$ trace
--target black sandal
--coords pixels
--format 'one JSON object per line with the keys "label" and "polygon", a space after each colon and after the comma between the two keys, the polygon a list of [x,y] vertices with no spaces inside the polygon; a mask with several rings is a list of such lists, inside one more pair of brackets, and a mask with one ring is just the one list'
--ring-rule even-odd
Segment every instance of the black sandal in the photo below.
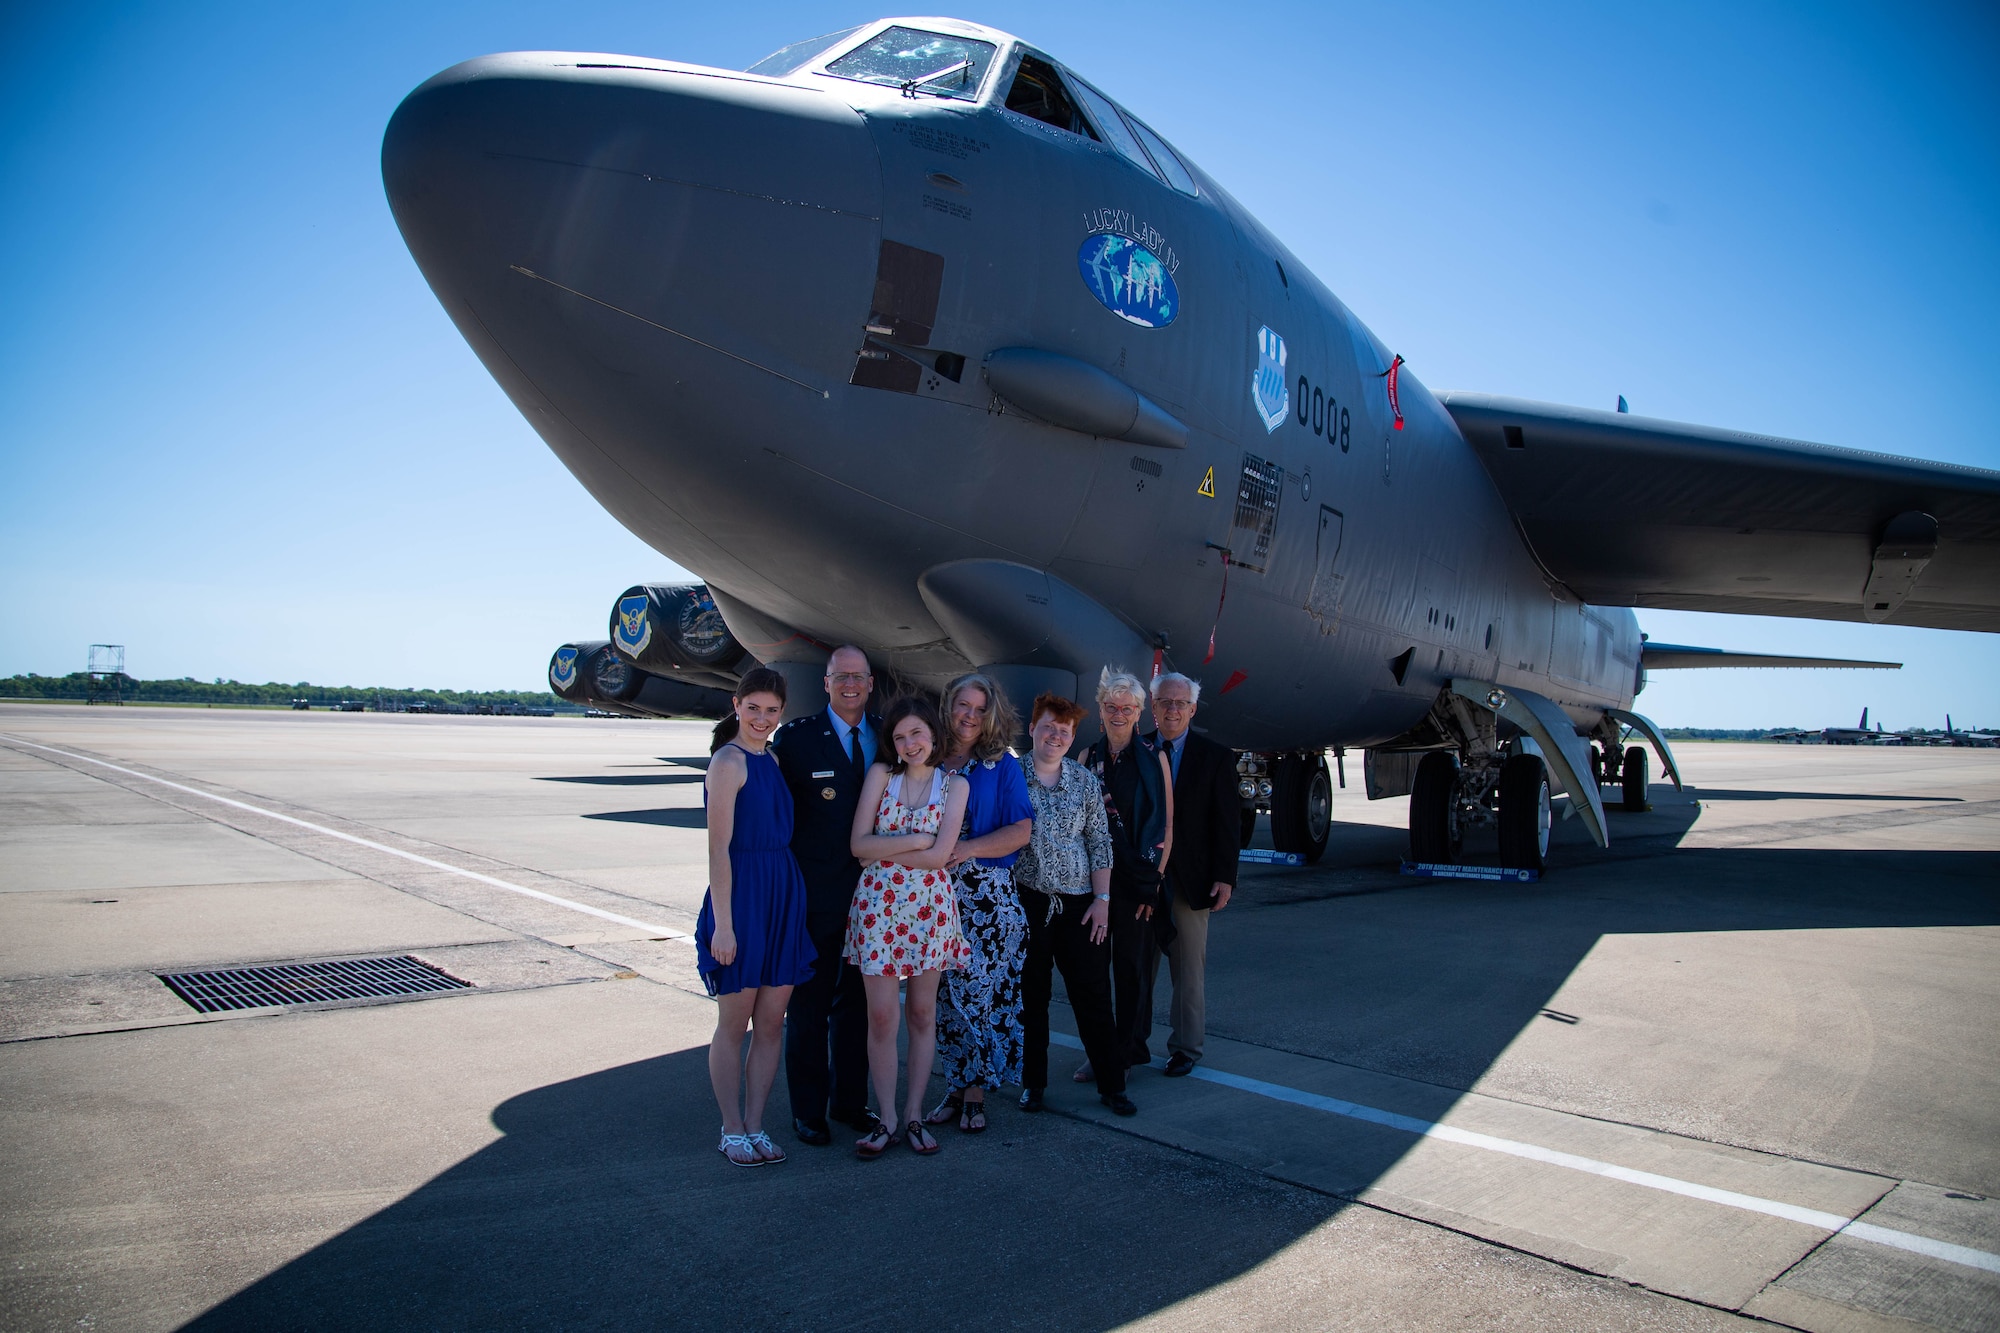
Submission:
{"label": "black sandal", "polygon": [[927,1125],[941,1125],[960,1118],[963,1101],[962,1093],[952,1093],[939,1103],[930,1113],[923,1117],[923,1122]]}
{"label": "black sandal", "polygon": [[903,1137],[904,1126],[892,1132],[877,1116],[869,1133],[856,1142],[855,1148],[858,1156],[864,1160],[873,1160],[883,1155]]}
{"label": "black sandal", "polygon": [[984,1132],[987,1127],[985,1111],[985,1101],[963,1101],[957,1126],[961,1132],[974,1134]]}
{"label": "black sandal", "polygon": [[941,1146],[921,1122],[922,1121],[907,1123],[903,1136],[916,1154],[923,1156],[933,1155],[940,1151]]}

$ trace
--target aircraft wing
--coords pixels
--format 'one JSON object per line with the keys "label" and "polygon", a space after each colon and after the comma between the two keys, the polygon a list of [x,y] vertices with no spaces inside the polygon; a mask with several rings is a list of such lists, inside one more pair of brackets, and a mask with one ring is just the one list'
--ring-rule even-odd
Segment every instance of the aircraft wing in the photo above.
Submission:
{"label": "aircraft wing", "polygon": [[1449,392],[1441,400],[1492,476],[1531,548],[1547,572],[1584,600],[1597,604],[1816,618],[2000,632],[2000,473],[1647,418],[1471,393]]}
{"label": "aircraft wing", "polygon": [[1649,640],[1642,645],[1641,666],[1648,670],[1703,668],[1819,668],[1900,669],[1902,664],[1894,662],[1738,652],[1714,648],[1656,643]]}

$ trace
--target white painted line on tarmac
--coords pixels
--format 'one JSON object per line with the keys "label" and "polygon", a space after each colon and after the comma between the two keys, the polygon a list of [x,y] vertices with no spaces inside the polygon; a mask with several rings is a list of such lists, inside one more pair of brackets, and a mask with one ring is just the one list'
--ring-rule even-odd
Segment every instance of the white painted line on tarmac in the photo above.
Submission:
{"label": "white painted line on tarmac", "polygon": [[[1188,1076],[1282,1102],[1400,1130],[1417,1136],[1461,1144],[1614,1179],[1648,1188],[1801,1223],[1831,1232],[1989,1272],[2000,1273],[2000,1255],[1862,1222],[1844,1216],[1629,1168],[1532,1144],[1487,1135],[1264,1081],[1198,1066]],[[1067,1033],[1051,1032],[1051,1042],[1081,1051],[1081,1041]]]}
{"label": "white painted line on tarmac", "polygon": [[625,926],[644,930],[658,938],[691,939],[692,934],[629,917],[423,856],[291,816],[218,795],[105,761],[6,735],[6,741],[115,771],[201,798],[289,824],[509,892],[525,896]]}

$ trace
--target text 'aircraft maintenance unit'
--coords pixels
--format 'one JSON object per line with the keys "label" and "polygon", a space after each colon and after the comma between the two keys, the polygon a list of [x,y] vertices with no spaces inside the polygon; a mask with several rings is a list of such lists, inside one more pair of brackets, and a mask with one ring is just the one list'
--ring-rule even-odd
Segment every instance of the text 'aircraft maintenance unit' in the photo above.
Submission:
{"label": "text 'aircraft maintenance unit'", "polygon": [[384,135],[384,183],[401,232],[434,292],[491,374],[570,470],[629,530],[702,579],[734,641],[794,679],[793,711],[815,708],[828,647],[852,640],[895,682],[928,686],[977,666],[1017,696],[1088,693],[1103,664],[1198,672],[1208,733],[1237,749],[1280,848],[1317,856],[1329,833],[1329,749],[1367,749],[1370,795],[1410,793],[1413,854],[1449,861],[1467,827],[1496,824],[1507,865],[1540,867],[1558,793],[1601,844],[1608,836],[1598,780],[1626,777],[1628,725],[1673,765],[1655,729],[1631,709],[1653,655],[1630,607],[1664,607],[2000,630],[2000,473],[1469,393],[1434,394],[1256,219],[1148,126],[1046,52],[993,28],[910,17],[799,42],[741,72],[615,54],[513,53],[472,60],[437,75],[404,100]]}

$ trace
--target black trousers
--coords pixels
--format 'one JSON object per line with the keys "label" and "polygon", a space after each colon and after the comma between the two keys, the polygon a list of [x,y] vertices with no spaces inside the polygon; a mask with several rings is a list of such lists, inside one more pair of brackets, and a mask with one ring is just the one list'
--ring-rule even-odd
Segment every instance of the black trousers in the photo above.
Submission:
{"label": "black trousers", "polygon": [[1118,1059],[1128,1068],[1144,1066],[1151,1060],[1148,1045],[1153,1022],[1154,982],[1159,951],[1152,919],[1138,919],[1135,910],[1142,900],[1135,887],[1120,883],[1121,876],[1114,870],[1111,902],[1110,955]]}
{"label": "black trousers", "polygon": [[862,1116],[868,1100],[867,1027],[866,1001],[860,971],[840,958],[848,921],[844,914],[808,915],[808,930],[817,954],[811,977],[793,989],[785,1021],[785,1073],[793,1117],[818,1126],[829,1118],[850,1122]]}
{"label": "black trousers", "polygon": [[1094,1070],[1099,1093],[1108,1095],[1126,1090],[1125,1068],[1117,1053],[1109,974],[1110,942],[1093,943],[1083,917],[1092,900],[1089,895],[1060,895],[1060,912],[1049,920],[1050,896],[1024,887],[1018,891],[1029,924],[1023,978],[1024,1088],[1045,1089],[1048,1083],[1049,1016],[1052,999],[1052,969],[1060,969],[1077,1029]]}

